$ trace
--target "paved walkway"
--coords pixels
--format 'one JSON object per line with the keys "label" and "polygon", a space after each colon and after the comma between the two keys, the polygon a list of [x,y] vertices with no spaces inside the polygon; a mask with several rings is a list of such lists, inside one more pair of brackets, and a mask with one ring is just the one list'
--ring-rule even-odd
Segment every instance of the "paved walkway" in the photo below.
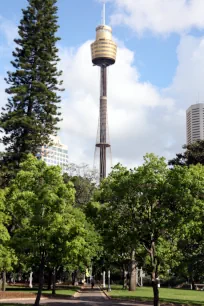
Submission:
{"label": "paved walkway", "polygon": [[[124,305],[131,306],[135,305],[140,306],[146,306],[145,304],[141,304],[133,302],[129,302],[112,300],[106,297],[106,295],[98,288],[91,289],[90,287],[85,287],[85,288],[81,290],[81,292],[76,294],[73,298],[62,299],[46,298],[48,299],[42,298],[41,300],[41,304],[55,306],[87,306],[126,306]],[[16,303],[21,304],[33,304],[34,300],[33,299],[31,300],[10,300],[4,301],[0,300],[0,303],[5,303],[12,304]]]}

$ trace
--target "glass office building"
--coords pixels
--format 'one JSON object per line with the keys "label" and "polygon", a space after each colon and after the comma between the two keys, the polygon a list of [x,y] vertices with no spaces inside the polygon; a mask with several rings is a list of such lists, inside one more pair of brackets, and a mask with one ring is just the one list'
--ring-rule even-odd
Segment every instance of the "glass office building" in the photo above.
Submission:
{"label": "glass office building", "polygon": [[186,129],[187,141],[187,145],[189,145],[198,140],[204,140],[204,103],[198,103],[193,105],[192,105],[187,109],[186,114]]}
{"label": "glass office building", "polygon": [[52,145],[50,146],[42,146],[41,151],[41,159],[45,161],[48,166],[53,165],[59,165],[62,169],[62,173],[67,172],[68,164],[68,150],[67,146],[61,143],[59,137],[52,137]]}

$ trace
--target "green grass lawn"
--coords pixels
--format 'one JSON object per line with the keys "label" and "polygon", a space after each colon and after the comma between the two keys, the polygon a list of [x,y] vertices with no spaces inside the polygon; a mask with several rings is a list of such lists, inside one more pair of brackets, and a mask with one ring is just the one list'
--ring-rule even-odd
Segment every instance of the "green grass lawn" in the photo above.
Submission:
{"label": "green grass lawn", "polygon": [[[76,289],[72,288],[74,289],[57,289],[56,291],[56,295],[62,295],[71,296],[78,290]],[[52,291],[47,290],[43,290],[43,293],[48,294],[52,294]]]}
{"label": "green grass lawn", "polygon": [[[159,293],[160,291],[160,301],[162,302],[175,303],[193,305],[193,304],[198,305],[204,305],[204,291],[184,290],[180,289],[160,288]],[[121,289],[121,286],[112,286],[112,291],[108,293],[111,297],[115,298],[128,299],[133,299],[145,301],[152,301],[153,297],[153,292],[151,287],[137,287],[137,288],[135,292],[129,292],[131,291]]]}

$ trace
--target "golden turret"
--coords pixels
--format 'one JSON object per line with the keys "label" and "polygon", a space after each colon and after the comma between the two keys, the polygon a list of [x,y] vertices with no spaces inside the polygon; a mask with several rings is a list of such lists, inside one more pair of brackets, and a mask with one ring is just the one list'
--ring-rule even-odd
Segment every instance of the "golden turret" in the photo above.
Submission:
{"label": "golden turret", "polygon": [[[115,63],[117,50],[117,46],[115,42],[112,39],[112,30],[110,26],[105,25],[105,17],[103,18],[103,24],[97,27],[96,30],[96,40],[95,42],[91,44],[91,48],[92,60],[93,64],[102,67],[102,66],[106,67]],[[105,11],[104,10],[104,17],[105,16]]]}

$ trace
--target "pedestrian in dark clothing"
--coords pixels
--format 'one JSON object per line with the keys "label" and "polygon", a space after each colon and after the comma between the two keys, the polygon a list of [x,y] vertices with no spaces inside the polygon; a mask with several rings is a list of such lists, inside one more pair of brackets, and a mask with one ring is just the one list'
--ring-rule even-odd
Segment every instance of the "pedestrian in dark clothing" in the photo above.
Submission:
{"label": "pedestrian in dark clothing", "polygon": [[94,283],[94,278],[92,278],[91,280],[91,284],[92,290],[94,288],[95,282]]}

